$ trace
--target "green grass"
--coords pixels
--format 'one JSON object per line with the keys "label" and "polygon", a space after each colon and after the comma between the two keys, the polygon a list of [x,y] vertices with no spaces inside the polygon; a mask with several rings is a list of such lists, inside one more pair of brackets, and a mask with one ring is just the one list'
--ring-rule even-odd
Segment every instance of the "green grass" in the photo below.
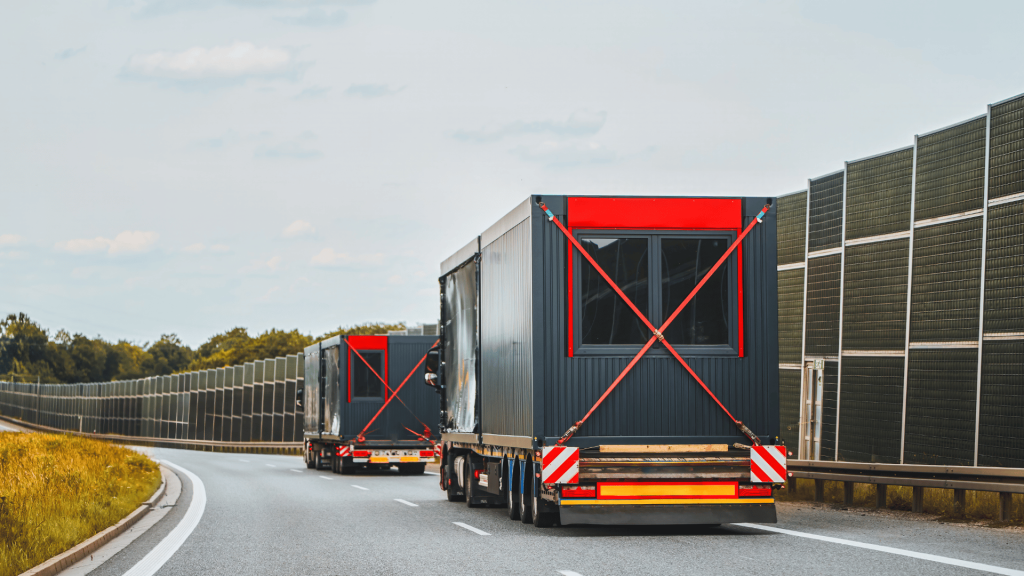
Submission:
{"label": "green grass", "polygon": [[160,485],[161,477],[157,463],[135,451],[105,442],[66,435],[0,432],[0,576],[14,576],[63,552],[121,520],[151,496]]}
{"label": "green grass", "polygon": [[[964,513],[958,513],[954,508],[953,489],[924,488],[924,513],[938,516],[938,520],[988,522],[993,525],[1024,525],[1024,495],[1014,494],[1012,500],[1010,522],[998,523],[998,507],[999,501],[997,493],[970,490],[966,491],[966,508]],[[912,487],[889,485],[886,492],[886,507],[890,509],[908,511],[912,509]],[[814,481],[810,479],[795,479],[796,493],[791,493],[787,490],[776,491],[776,498],[780,501],[814,501]],[[854,483],[853,507],[864,508],[874,508],[876,500],[876,488],[873,484]],[[824,493],[826,503],[835,504],[843,504],[843,482],[826,481]]]}

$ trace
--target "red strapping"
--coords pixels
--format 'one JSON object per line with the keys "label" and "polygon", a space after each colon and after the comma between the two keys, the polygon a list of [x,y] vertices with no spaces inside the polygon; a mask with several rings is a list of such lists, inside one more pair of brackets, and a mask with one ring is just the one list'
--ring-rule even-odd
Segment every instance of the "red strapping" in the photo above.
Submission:
{"label": "red strapping", "polygon": [[[424,362],[429,354],[429,350],[414,367],[398,387],[394,391],[391,396],[387,398],[385,402],[377,412],[370,420],[363,429],[356,437],[357,442],[365,442],[364,435],[375,420],[383,411],[393,399],[397,397],[398,393],[401,389]],[[439,343],[438,339],[431,348]]]}
{"label": "red strapping", "polygon": [[571,438],[582,425],[658,339],[662,340],[670,352],[743,433],[756,445],[760,445],[760,440],[727,410],[723,404],[663,337],[664,331],[704,285],[711,276],[726,260],[755,225],[760,222],[760,217],[769,210],[769,206],[764,207],[758,217],[751,221],[710,270],[663,324],[660,328],[656,329],[644,315],[619,288],[588,253],[582,247],[557,218],[541,202],[540,207],[579,251],[654,334],[581,420],[575,423],[558,441],[559,446]]}

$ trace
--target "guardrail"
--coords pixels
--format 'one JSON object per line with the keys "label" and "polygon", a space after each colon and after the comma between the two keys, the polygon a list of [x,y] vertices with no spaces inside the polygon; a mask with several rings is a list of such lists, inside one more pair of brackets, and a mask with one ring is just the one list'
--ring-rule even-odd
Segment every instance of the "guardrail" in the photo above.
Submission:
{"label": "guardrail", "polygon": [[[964,510],[966,490],[998,492],[1000,496],[999,519],[1004,522],[1009,519],[1012,494],[1024,494],[1024,468],[1008,468],[891,464],[799,460],[789,460],[786,467],[794,478],[814,479],[815,483],[815,501],[824,501],[824,481],[844,482],[844,502],[848,505],[852,503],[854,483],[876,484],[876,506],[885,507],[887,485],[913,487],[912,511],[923,512],[923,488],[953,489],[955,504]],[[789,483],[789,490],[795,490],[795,483]]]}
{"label": "guardrail", "polygon": [[20,427],[41,432],[73,435],[139,446],[185,449],[216,452],[248,453],[302,455],[303,442],[232,442],[150,438],[71,431],[26,422],[13,418],[0,416],[0,421],[5,421]]}

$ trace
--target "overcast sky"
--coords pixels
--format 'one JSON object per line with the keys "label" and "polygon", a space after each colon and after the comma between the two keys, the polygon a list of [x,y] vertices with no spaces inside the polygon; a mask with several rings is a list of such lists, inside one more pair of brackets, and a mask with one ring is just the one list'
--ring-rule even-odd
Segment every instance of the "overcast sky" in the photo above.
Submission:
{"label": "overcast sky", "polygon": [[912,144],[913,136],[983,113],[987,104],[1024,92],[1024,2],[666,2],[215,0],[78,0],[51,2],[5,2],[0,19],[0,314],[24,311],[47,327],[144,343],[172,331],[194,346],[231,327],[297,329],[316,335],[338,326],[367,321],[430,322],[438,317],[437,274],[440,262],[530,194],[710,194],[777,195],[804,188],[807,178],[840,169],[845,161]]}

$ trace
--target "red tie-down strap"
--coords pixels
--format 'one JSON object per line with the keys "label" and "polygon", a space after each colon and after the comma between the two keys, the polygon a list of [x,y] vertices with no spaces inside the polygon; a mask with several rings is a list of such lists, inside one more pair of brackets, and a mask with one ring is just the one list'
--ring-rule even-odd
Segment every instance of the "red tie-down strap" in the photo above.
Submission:
{"label": "red tie-down strap", "polygon": [[[364,435],[376,419],[383,411],[393,399],[397,398],[398,393],[401,389],[424,362],[429,354],[429,349],[427,353],[423,356],[397,388],[395,388],[392,394],[386,398],[385,402],[356,437],[356,441],[361,443],[366,441]],[[383,384],[385,388],[385,396],[390,390],[387,383],[358,352],[349,343],[347,339],[342,339],[346,344],[363,362],[366,366]],[[433,444],[433,441],[429,439],[430,431],[429,426],[422,422],[410,408],[398,397],[399,402],[408,409],[415,419],[417,419],[424,428],[424,435],[413,432],[420,439],[426,439]],[[437,339],[431,348],[439,343]]]}
{"label": "red tie-down strap", "polygon": [[726,260],[756,224],[760,223],[771,206],[767,204],[734,241],[711,269],[662,325],[657,329],[631,301],[547,207],[544,203],[539,203],[540,207],[548,217],[549,221],[553,222],[580,253],[598,272],[603,278],[653,333],[651,337],[583,418],[578,421],[566,431],[558,441],[557,445],[562,445],[574,435],[582,424],[588,419],[653,345],[657,341],[662,341],[671,355],[679,361],[688,372],[729,418],[738,429],[756,446],[761,445],[760,439],[745,425],[734,417],[687,363],[681,358],[672,345],[667,342],[663,335],[665,331],[708,280]]}

